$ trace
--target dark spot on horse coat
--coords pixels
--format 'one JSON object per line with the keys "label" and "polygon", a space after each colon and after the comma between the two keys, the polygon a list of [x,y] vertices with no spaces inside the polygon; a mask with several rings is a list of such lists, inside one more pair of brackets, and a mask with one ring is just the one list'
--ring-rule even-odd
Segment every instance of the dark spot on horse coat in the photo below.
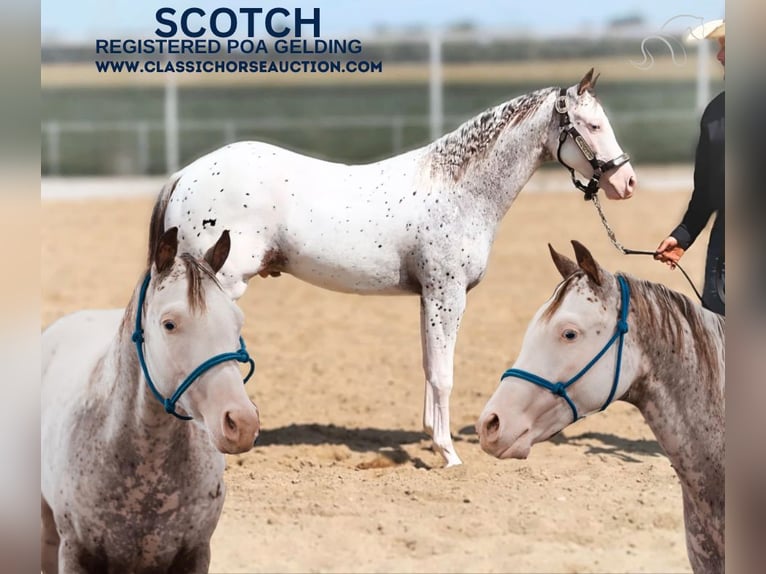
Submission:
{"label": "dark spot on horse coat", "polygon": [[209,225],[213,228],[216,224],[217,219],[203,219],[202,223],[203,229],[206,229],[208,224]]}

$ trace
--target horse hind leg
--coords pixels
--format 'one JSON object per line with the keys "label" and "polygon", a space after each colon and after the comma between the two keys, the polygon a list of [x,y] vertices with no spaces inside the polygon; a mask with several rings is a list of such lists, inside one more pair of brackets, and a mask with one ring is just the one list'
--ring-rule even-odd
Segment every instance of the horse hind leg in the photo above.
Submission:
{"label": "horse hind leg", "polygon": [[429,437],[433,439],[434,433],[434,396],[433,387],[429,381],[427,374],[428,372],[428,358],[426,338],[426,329],[425,306],[421,304],[420,313],[421,349],[422,353],[422,367],[426,376],[424,393],[423,426],[424,430]]}
{"label": "horse hind leg", "polygon": [[51,508],[41,495],[41,517],[42,521],[41,530],[41,569],[44,574],[57,574],[59,570],[58,565],[58,557],[60,540]]}

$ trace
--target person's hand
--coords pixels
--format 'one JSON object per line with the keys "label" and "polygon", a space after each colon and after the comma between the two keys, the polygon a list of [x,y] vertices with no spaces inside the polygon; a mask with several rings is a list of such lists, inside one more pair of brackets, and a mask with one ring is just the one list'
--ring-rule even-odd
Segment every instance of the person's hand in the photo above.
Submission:
{"label": "person's hand", "polygon": [[676,265],[685,252],[685,250],[679,246],[676,238],[669,236],[660,243],[655,252],[654,259],[664,262],[673,270],[676,266]]}

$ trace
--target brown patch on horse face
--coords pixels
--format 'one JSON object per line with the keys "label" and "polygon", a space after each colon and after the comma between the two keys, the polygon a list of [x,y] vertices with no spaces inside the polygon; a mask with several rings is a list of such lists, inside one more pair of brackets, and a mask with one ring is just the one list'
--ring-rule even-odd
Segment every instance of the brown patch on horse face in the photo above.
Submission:
{"label": "brown patch on horse face", "polygon": [[287,263],[287,259],[277,248],[272,248],[267,250],[261,262],[261,266],[257,272],[258,275],[265,278],[269,276],[278,277],[285,269]]}

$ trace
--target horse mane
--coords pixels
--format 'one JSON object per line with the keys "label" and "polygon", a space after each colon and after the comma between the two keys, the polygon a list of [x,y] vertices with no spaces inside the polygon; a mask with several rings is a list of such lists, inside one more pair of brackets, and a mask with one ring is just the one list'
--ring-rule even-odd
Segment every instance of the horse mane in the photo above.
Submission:
{"label": "horse mane", "polygon": [[[678,349],[685,349],[687,334],[691,336],[691,342],[698,359],[698,367],[703,371],[714,372],[718,370],[719,364],[718,350],[723,348],[725,319],[721,316],[705,310],[702,306],[681,293],[672,290],[662,284],[625,276],[631,291],[631,310],[634,312],[639,331],[646,334],[642,340],[667,349],[674,353]],[[714,318],[711,329],[710,317]]]}
{"label": "horse mane", "polygon": [[462,124],[458,128],[435,141],[430,147],[435,165],[443,168],[456,182],[473,161],[486,155],[492,148],[505,127],[517,125],[538,110],[556,88],[546,88],[522,95],[487,110]]}

